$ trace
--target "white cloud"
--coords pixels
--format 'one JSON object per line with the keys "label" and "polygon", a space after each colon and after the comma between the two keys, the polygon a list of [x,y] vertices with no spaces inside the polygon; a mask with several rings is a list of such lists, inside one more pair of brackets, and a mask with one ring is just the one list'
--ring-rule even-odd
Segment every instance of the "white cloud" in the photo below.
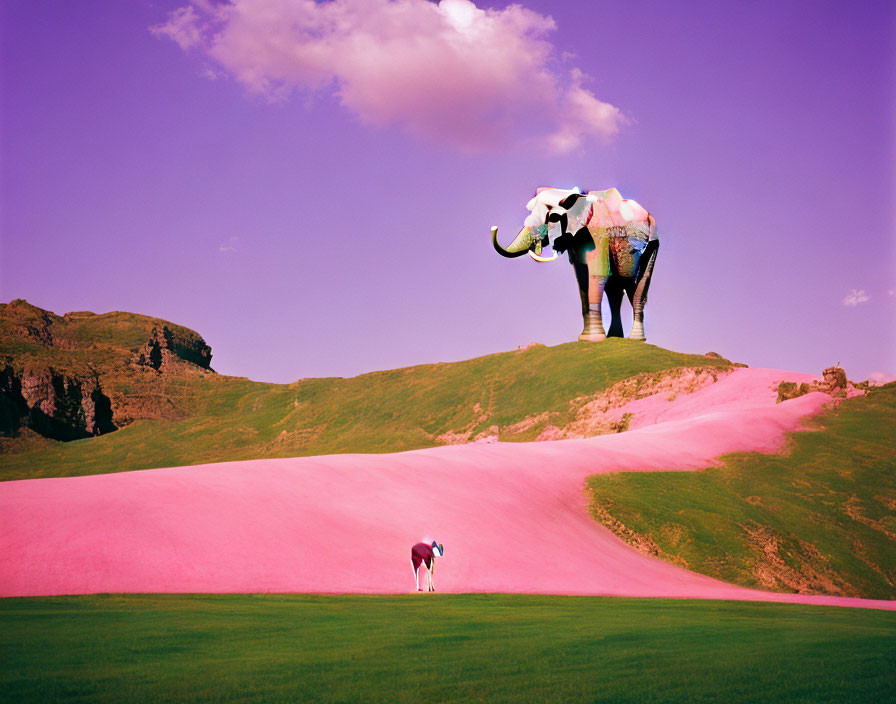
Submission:
{"label": "white cloud", "polygon": [[240,238],[236,236],[231,236],[224,242],[219,245],[219,252],[224,253],[236,251],[236,245]]}
{"label": "white cloud", "polygon": [[546,37],[557,28],[552,18],[514,4],[502,9],[481,9],[468,0],[442,0],[438,3],[421,0],[233,0],[232,4],[214,4],[207,0],[195,0],[171,13],[166,22],[150,29],[157,36],[170,38],[185,50],[199,50],[251,91],[282,101],[294,91],[332,93],[365,124],[398,127],[414,135],[471,150],[483,150],[540,139],[552,150],[564,154],[590,141],[611,139],[626,121],[619,108],[600,100],[585,86],[589,77],[577,69],[564,70],[557,58],[562,53]]}
{"label": "white cloud", "polygon": [[617,134],[621,125],[626,121],[619,109],[608,103],[600,101],[589,91],[583,88],[581,84],[586,78],[585,74],[578,69],[572,69],[570,76],[570,86],[567,91],[565,111],[556,131],[547,138],[553,152],[563,154],[582,146],[588,137],[596,135],[609,139]]}
{"label": "white cloud", "polygon": [[199,44],[202,40],[203,33],[207,28],[195,11],[192,6],[186,6],[175,10],[170,14],[167,22],[161,25],[151,27],[150,31],[157,36],[165,36],[175,41],[184,50],[191,48]]}
{"label": "white cloud", "polygon": [[842,300],[843,305],[848,307],[855,306],[870,300],[870,296],[866,293],[864,289],[852,289]]}

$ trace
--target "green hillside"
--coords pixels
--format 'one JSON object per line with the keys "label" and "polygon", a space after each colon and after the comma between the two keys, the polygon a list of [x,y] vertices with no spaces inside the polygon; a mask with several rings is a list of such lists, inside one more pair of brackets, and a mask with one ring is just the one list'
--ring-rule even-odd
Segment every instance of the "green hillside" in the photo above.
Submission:
{"label": "green hillside", "polygon": [[[81,475],[230,460],[356,452],[392,452],[442,445],[447,432],[473,439],[480,433],[498,433],[502,440],[529,440],[546,424],[564,425],[586,398],[632,376],[683,367],[729,368],[731,363],[721,358],[677,353],[642,343],[614,338],[600,344],[570,343],[552,347],[538,346],[454,363],[440,363],[366,374],[352,378],[305,379],[288,385],[267,384],[209,373],[174,376],[159,374],[154,383],[159,394],[174,399],[185,419],[139,420],[109,434],[64,443],[54,442],[28,451],[0,456],[0,477],[4,480],[36,477]],[[524,429],[506,429],[526,419],[541,415]]]}
{"label": "green hillside", "polygon": [[594,516],[630,544],[685,567],[731,583],[771,590],[891,599],[896,597],[896,383],[873,389],[867,396],[850,399],[815,420],[817,431],[792,434],[786,455],[735,454],[725,457],[724,465],[693,473],[623,473],[591,477],[589,481]]}

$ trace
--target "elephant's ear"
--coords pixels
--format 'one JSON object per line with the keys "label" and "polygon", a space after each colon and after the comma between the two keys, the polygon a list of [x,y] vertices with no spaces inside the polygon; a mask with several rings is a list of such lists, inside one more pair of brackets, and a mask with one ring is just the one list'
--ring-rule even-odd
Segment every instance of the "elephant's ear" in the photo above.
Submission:
{"label": "elephant's ear", "polygon": [[586,226],[591,218],[593,208],[591,200],[588,196],[582,195],[577,200],[568,200],[566,210],[567,222],[564,226],[564,230],[573,233]]}
{"label": "elephant's ear", "polygon": [[571,209],[579,198],[584,196],[581,194],[573,193],[560,200],[558,204],[560,208],[567,210]]}

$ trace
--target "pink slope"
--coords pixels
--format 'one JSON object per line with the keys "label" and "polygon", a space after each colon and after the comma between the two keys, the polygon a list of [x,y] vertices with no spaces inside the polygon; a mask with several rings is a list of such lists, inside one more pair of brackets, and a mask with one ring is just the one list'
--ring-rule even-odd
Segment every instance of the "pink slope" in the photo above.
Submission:
{"label": "pink slope", "polygon": [[474,444],[387,455],[347,455],[237,462],[82,477],[0,483],[0,596],[110,592],[408,592],[413,585],[409,554],[411,545],[422,538],[437,538],[447,549],[436,570],[436,588],[449,592],[508,592],[742,599],[896,608],[896,602],[766,593],[735,587],[639,554],[589,518],[583,489],[586,476],[620,470],[698,470],[726,451],[779,450],[788,431],[799,429],[803,417],[819,411],[829,398],[817,392],[777,405],[770,385],[782,379],[807,380],[808,376],[770,370],[740,369],[709,387],[671,402],[656,397],[636,402],[636,431],[583,440],[522,444]]}

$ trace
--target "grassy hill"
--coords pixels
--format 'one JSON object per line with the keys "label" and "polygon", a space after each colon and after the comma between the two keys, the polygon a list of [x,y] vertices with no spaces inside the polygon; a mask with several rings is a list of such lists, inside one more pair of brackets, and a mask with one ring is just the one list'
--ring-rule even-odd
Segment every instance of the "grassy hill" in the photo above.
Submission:
{"label": "grassy hill", "polygon": [[715,357],[680,354],[642,343],[615,338],[600,344],[570,343],[553,347],[540,346],[453,363],[430,364],[345,378],[304,379],[288,385],[268,384],[209,373],[174,376],[162,373],[151,377],[159,395],[173,399],[186,418],[136,421],[112,433],[71,442],[51,444],[0,456],[0,479],[80,475],[229,460],[355,452],[393,452],[440,445],[458,439],[474,439],[481,434],[497,434],[503,440],[530,440],[546,425],[562,425],[573,418],[587,398],[637,374],[651,374],[681,367],[730,368],[731,362]]}
{"label": "grassy hill", "polygon": [[64,366],[80,362],[104,369],[109,369],[122,362],[122,356],[128,351],[136,350],[147,341],[154,329],[168,329],[179,350],[195,347],[198,352],[188,360],[206,368],[211,358],[210,348],[202,355],[202,349],[207,348],[198,333],[182,326],[157,318],[132,313],[116,311],[99,315],[89,311],[70,312],[60,316],[33,305],[22,299],[17,299],[7,304],[0,304],[0,355],[11,355],[23,360],[31,356],[35,361],[56,363]]}
{"label": "grassy hill", "polygon": [[896,383],[873,389],[867,396],[850,399],[815,420],[816,431],[792,435],[789,450],[784,455],[735,454],[724,457],[724,465],[693,473],[624,473],[592,477],[589,481],[594,516],[630,544],[692,570],[735,584],[771,590],[896,599],[896,408]]}
{"label": "grassy hill", "polygon": [[[65,442],[38,437],[27,426],[0,441],[0,480],[83,475],[232,460],[356,452],[394,452],[497,436],[503,441],[526,441],[557,427],[594,434],[625,429],[583,424],[580,412],[600,399],[624,400],[680,373],[681,368],[698,369],[698,380],[733,367],[716,355],[687,355],[621,339],[546,347],[541,345],[455,363],[429,364],[344,378],[303,379],[291,384],[269,384],[216,374],[208,365],[212,353],[198,333],[162,320],[128,313],[55,315],[18,300],[0,309],[0,359],[23,380],[62,379],[67,384],[90,377],[112,400],[117,428],[96,436]],[[896,599],[896,456],[891,443],[896,427],[896,384],[847,401],[820,419],[818,432],[795,434],[785,456],[730,455],[723,466],[696,473],[635,473],[598,476],[590,479],[594,516],[636,547],[696,571],[734,583],[767,589]]]}
{"label": "grassy hill", "polygon": [[0,453],[46,444],[44,439],[69,440],[107,434],[138,419],[171,419],[187,417],[196,411],[189,403],[193,395],[179,396],[185,385],[176,382],[207,376],[215,376],[210,366],[211,350],[198,333],[160,319],[117,311],[100,315],[84,311],[57,315],[18,299],[0,306]]}

